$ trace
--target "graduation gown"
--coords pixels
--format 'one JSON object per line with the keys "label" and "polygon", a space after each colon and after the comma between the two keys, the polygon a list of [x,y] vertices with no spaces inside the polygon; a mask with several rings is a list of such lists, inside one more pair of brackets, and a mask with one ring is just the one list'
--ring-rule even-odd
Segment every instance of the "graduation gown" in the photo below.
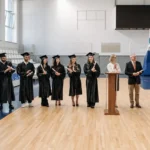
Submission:
{"label": "graduation gown", "polygon": [[15,100],[14,90],[12,80],[12,74],[16,71],[14,70],[10,72],[4,73],[4,72],[8,67],[6,66],[8,66],[12,67],[12,63],[8,61],[6,61],[4,65],[1,61],[0,64],[0,103],[5,103],[10,102]]}
{"label": "graduation gown", "polygon": [[51,69],[52,84],[52,95],[51,99],[54,100],[63,100],[63,82],[66,74],[65,69],[63,65],[59,64],[59,65],[54,67],[53,65],[52,68],[56,70],[56,71],[60,73],[60,76],[56,76],[55,73],[56,72]]}
{"label": "graduation gown", "polygon": [[[30,102],[34,99],[33,88],[33,79],[32,79],[35,72],[35,69],[33,64],[29,62],[27,63],[29,64],[25,64],[23,61],[22,63],[18,64],[17,68],[17,72],[20,76],[20,87],[19,96],[19,100],[23,103],[27,102],[26,101],[27,99],[29,103]],[[26,72],[29,70],[31,70],[33,72],[32,75],[31,75],[27,77],[27,76]]]}
{"label": "graduation gown", "polygon": [[[70,79],[70,83],[69,96],[81,95],[82,93],[81,81],[80,76],[81,72],[81,68],[79,64],[76,64],[74,68],[74,70],[77,72],[72,72],[71,74],[68,70],[67,72]],[[71,69],[73,70],[73,67],[70,68]],[[69,66],[67,67],[69,68]]]}
{"label": "graduation gown", "polygon": [[47,65],[44,69],[47,73],[48,74],[43,74],[43,70],[41,66],[42,65],[38,66],[37,70],[37,74],[39,81],[39,97],[46,98],[50,96],[51,94],[51,92],[50,79],[49,79],[51,74],[51,70],[49,65]]}
{"label": "graduation gown", "polygon": [[92,72],[91,69],[93,68],[94,64],[92,63],[86,63],[84,66],[84,72],[86,76],[86,91],[87,99],[87,103],[94,103],[99,102],[98,87],[97,78],[99,77],[100,73],[100,68],[98,64],[96,62],[95,69],[97,70],[96,72]]}

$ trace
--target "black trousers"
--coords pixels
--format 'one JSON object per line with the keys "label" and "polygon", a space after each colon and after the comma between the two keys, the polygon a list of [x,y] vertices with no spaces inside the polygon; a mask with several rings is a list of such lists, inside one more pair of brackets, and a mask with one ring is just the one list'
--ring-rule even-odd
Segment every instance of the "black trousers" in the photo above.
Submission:
{"label": "black trousers", "polygon": [[48,105],[48,102],[47,97],[42,97],[41,100],[41,105]]}

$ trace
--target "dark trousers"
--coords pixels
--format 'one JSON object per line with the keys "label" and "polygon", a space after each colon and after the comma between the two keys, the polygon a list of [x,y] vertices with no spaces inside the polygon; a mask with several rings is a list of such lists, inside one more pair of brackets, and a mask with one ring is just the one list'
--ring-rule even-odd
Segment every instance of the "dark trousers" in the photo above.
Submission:
{"label": "dark trousers", "polygon": [[22,104],[26,103],[26,101],[29,103],[33,102],[32,101],[32,99],[30,99],[29,92],[29,90],[27,86],[25,86],[25,98],[22,100],[21,101]]}
{"label": "dark trousers", "polygon": [[48,102],[47,97],[42,97],[41,100],[41,105],[48,105]]}

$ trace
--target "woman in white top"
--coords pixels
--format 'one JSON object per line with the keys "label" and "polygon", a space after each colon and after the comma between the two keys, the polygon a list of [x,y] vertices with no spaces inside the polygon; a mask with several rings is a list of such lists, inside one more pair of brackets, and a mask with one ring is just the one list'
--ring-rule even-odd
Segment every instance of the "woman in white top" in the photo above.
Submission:
{"label": "woman in white top", "polygon": [[111,62],[107,65],[107,68],[108,72],[119,72],[120,74],[121,70],[119,65],[116,61],[116,55],[114,54],[113,53],[110,57],[109,61]]}
{"label": "woman in white top", "polygon": [[[108,72],[113,72],[120,73],[121,71],[120,66],[117,62],[115,53],[114,55],[113,53],[110,57],[109,61],[111,62],[107,65],[107,68]],[[119,75],[117,75],[116,78],[116,91],[119,91]],[[116,106],[117,108],[117,105]]]}

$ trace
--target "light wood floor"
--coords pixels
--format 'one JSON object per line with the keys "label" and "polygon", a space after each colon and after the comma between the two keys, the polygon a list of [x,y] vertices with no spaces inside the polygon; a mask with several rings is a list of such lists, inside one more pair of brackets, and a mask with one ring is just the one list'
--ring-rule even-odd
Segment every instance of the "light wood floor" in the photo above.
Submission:
{"label": "light wood floor", "polygon": [[21,108],[17,110],[0,121],[0,150],[150,150],[150,91],[145,91],[141,88],[140,102],[143,107],[142,109],[130,109],[129,107],[130,105],[128,97],[127,79],[120,79],[120,86],[121,90],[118,93],[118,103],[120,114],[120,116],[104,116],[105,103],[106,99],[106,79],[99,79],[99,89],[100,103],[97,104],[95,109],[88,108],[86,107],[85,84],[85,78],[82,78],[83,94],[80,98],[80,108],[72,108],[70,97],[68,97],[68,90],[69,80],[65,78],[64,93],[64,100],[61,107],[55,107],[54,103],[49,99],[50,107],[48,108],[44,108],[40,106],[40,98],[35,98],[34,102],[35,108]]}

